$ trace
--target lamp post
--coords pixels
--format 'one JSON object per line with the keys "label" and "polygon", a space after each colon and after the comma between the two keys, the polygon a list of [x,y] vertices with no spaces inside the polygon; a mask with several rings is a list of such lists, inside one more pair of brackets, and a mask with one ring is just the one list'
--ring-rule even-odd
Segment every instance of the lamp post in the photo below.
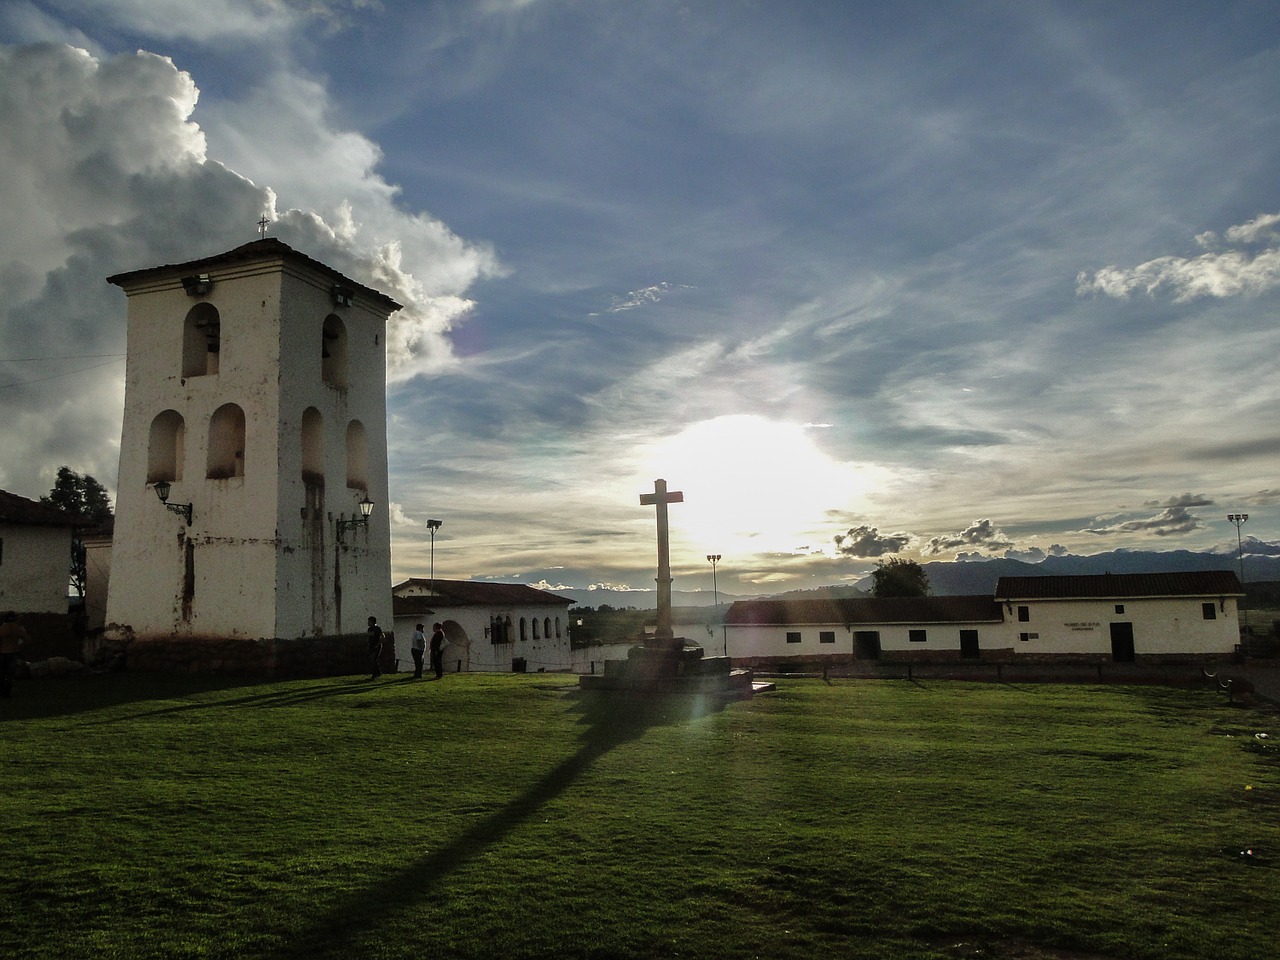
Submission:
{"label": "lamp post", "polygon": [[427,526],[429,527],[431,538],[431,552],[430,571],[431,584],[430,589],[433,596],[434,594],[434,540],[436,532],[442,525],[443,521],[439,519],[427,519]]}
{"label": "lamp post", "polygon": [[360,516],[350,519],[340,518],[336,521],[338,541],[343,541],[344,530],[350,527],[367,525],[374,505],[367,495],[358,503]]}
{"label": "lamp post", "polygon": [[189,503],[169,503],[169,498],[171,487],[169,481],[161,480],[155,483],[154,488],[159,500],[168,510],[184,517],[188,528],[192,525],[193,504]]}
{"label": "lamp post", "polygon": [[1242,534],[1241,529],[1243,525],[1249,518],[1249,514],[1229,514],[1227,517],[1228,521],[1233,523],[1237,528],[1238,552],[1238,559],[1241,583],[1244,584],[1244,575],[1242,545]]}
{"label": "lamp post", "polygon": [[[712,564],[713,576],[713,598],[716,610],[717,616],[720,616],[718,597],[718,587],[716,575],[716,564],[723,558],[718,554],[706,555],[706,559]],[[727,630],[722,619],[722,637],[724,648],[724,655],[727,656]]]}

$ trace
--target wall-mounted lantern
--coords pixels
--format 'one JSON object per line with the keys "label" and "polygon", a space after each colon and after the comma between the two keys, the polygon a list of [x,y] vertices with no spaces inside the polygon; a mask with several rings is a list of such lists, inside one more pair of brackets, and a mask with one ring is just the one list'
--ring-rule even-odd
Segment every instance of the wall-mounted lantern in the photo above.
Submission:
{"label": "wall-mounted lantern", "polygon": [[192,525],[193,507],[192,503],[170,503],[169,498],[171,487],[169,481],[161,480],[153,485],[159,501],[170,511],[184,517],[187,527]]}
{"label": "wall-mounted lantern", "polygon": [[349,519],[340,517],[336,522],[336,529],[338,540],[343,542],[343,534],[347,528],[367,525],[374,506],[373,502],[366,496],[358,504],[360,516]]}

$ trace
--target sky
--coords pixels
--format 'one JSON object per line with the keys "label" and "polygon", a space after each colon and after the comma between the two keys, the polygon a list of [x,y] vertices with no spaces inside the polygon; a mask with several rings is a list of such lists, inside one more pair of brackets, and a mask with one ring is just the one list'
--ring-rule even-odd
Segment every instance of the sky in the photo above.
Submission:
{"label": "sky", "polygon": [[[1273,2],[822,2],[802,0],[4,0],[0,27],[0,488],[32,498],[48,492],[62,464],[115,488],[123,398],[125,297],[105,276],[218,253],[254,239],[264,212],[273,236],[406,304],[388,329],[388,400],[393,578],[434,574],[569,588],[654,586],[654,510],[638,502],[660,477],[684,499],[670,508],[673,588],[710,590],[714,553],[718,591],[742,596],[855,581],[892,556],[923,561],[1182,549],[1237,552],[1229,513],[1247,513],[1245,552],[1280,554],[1280,21]],[[426,519],[444,520],[432,545]]]}

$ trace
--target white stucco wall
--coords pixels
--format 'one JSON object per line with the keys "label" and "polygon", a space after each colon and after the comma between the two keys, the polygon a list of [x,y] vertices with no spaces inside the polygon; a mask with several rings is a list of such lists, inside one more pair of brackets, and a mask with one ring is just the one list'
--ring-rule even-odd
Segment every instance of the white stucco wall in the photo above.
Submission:
{"label": "white stucco wall", "polygon": [[[857,624],[847,628],[844,624],[755,626],[728,625],[728,649],[730,658],[750,659],[758,657],[779,658],[829,655],[849,657],[854,653],[855,633],[859,631],[877,632],[882,654],[905,652],[916,654],[944,653],[954,655],[961,650],[960,630],[975,630],[978,634],[980,651],[1011,647],[1005,625],[988,622],[942,624]],[[926,639],[922,642],[909,640],[912,630],[924,630]],[[787,633],[800,633],[800,642],[788,642]],[[831,635],[831,642],[822,642],[823,633]]]}
{"label": "white stucco wall", "polygon": [[71,531],[70,527],[0,523],[0,539],[3,543],[0,558],[0,610],[12,610],[22,613],[51,613],[66,614],[68,610],[68,589],[71,554]]}
{"label": "white stucco wall", "polygon": [[[390,547],[386,469],[385,396],[385,309],[358,294],[353,306],[336,306],[331,299],[332,276],[287,257],[269,256],[259,260],[211,266],[212,289],[203,299],[189,296],[180,283],[182,271],[132,282],[128,290],[129,348],[111,581],[106,620],[139,636],[284,637],[362,633],[368,615],[390,622]],[[180,413],[186,428],[179,475],[172,483],[170,502],[193,504],[193,525],[161,506],[147,480],[152,421],[166,409]],[[190,309],[202,301],[218,310],[221,328],[218,373],[182,377],[184,322]],[[207,479],[211,417],[228,401],[244,412],[243,477]],[[349,335],[349,387],[341,390],[321,381],[319,360],[325,316],[340,315]],[[323,415],[323,483],[307,486],[302,479],[301,420],[309,406]],[[364,423],[368,457],[365,488],[349,489],[346,484],[346,430],[351,419]],[[366,491],[376,506],[368,526],[346,531],[345,544],[338,544],[334,525],[339,515],[352,516]]]}
{"label": "white stucco wall", "polygon": [[[437,606],[433,615],[423,619],[429,640],[432,622],[443,622],[449,642],[444,651],[445,672],[465,671],[484,672],[511,672],[514,659],[524,658],[528,673],[543,670],[550,672],[570,670],[572,665],[566,608],[549,608],[546,604],[504,608],[473,606],[453,607]],[[420,618],[408,616],[395,618],[395,648],[400,670],[412,669],[411,642],[414,625]],[[490,623],[490,616],[511,616],[515,641],[495,645],[485,633]],[[526,634],[527,640],[519,640],[519,622],[522,615],[529,624],[535,616],[540,624],[549,616],[552,626],[552,636],[533,639],[531,627]],[[554,627],[558,616],[560,628],[558,638]]]}
{"label": "white stucco wall", "polygon": [[[1182,598],[1034,601],[1012,604],[1005,625],[1018,654],[1084,653],[1110,657],[1112,652],[1110,623],[1128,623],[1133,625],[1135,656],[1156,655],[1231,654],[1239,640],[1238,610],[1236,598],[1192,597]],[[1204,603],[1213,603],[1216,618],[1205,620],[1201,610]],[[1027,606],[1029,618],[1025,623],[1017,620],[1018,605]],[[1116,612],[1117,605],[1123,606],[1123,612]],[[1023,633],[1031,635],[1025,640],[1020,638]]]}
{"label": "white stucco wall", "polygon": [[[1087,599],[1015,601],[1006,608],[1004,622],[926,624],[786,625],[728,627],[730,657],[738,659],[852,655],[856,630],[878,631],[881,651],[885,656],[907,653],[926,656],[933,653],[954,655],[961,650],[960,630],[977,630],[980,652],[1011,651],[1014,656],[1087,655],[1109,660],[1113,655],[1110,623],[1132,623],[1135,656],[1230,655],[1238,642],[1238,610],[1236,598],[1187,597],[1177,598],[1091,600]],[[910,630],[925,630],[925,642],[910,641]],[[1213,603],[1215,619],[1204,619],[1202,604]],[[1017,620],[1019,605],[1028,607],[1028,621]],[[787,632],[799,632],[801,643],[787,643]],[[834,643],[820,643],[821,632],[834,633]]]}

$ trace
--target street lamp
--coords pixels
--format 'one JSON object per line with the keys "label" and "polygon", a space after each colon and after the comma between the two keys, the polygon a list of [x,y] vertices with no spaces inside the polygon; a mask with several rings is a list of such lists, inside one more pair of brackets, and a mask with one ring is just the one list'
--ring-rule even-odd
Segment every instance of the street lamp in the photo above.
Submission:
{"label": "street lamp", "polygon": [[1242,545],[1242,534],[1241,529],[1243,525],[1249,518],[1249,514],[1229,514],[1227,517],[1228,521],[1233,523],[1237,528],[1238,550],[1238,558],[1240,573],[1240,579],[1243,586],[1244,581],[1244,575]]}
{"label": "street lamp", "polygon": [[168,510],[184,517],[188,528],[192,523],[193,505],[189,503],[169,503],[168,499],[170,494],[171,486],[168,481],[160,480],[155,483],[154,488],[159,500]]}
{"label": "street lamp", "polygon": [[439,519],[429,519],[426,521],[431,535],[431,553],[430,570],[431,584],[430,589],[433,596],[434,594],[434,540],[436,532],[442,525],[443,521]]}
{"label": "street lamp", "polygon": [[[706,559],[712,564],[713,576],[713,597],[717,615],[720,616],[718,597],[718,586],[716,576],[716,565],[723,557],[718,554],[706,555]],[[722,636],[724,647],[724,655],[727,656],[727,629],[724,624],[722,618]]]}
{"label": "street lamp", "polygon": [[338,541],[343,541],[344,530],[350,527],[367,525],[374,505],[367,495],[358,503],[360,516],[349,519],[340,517],[336,520]]}

